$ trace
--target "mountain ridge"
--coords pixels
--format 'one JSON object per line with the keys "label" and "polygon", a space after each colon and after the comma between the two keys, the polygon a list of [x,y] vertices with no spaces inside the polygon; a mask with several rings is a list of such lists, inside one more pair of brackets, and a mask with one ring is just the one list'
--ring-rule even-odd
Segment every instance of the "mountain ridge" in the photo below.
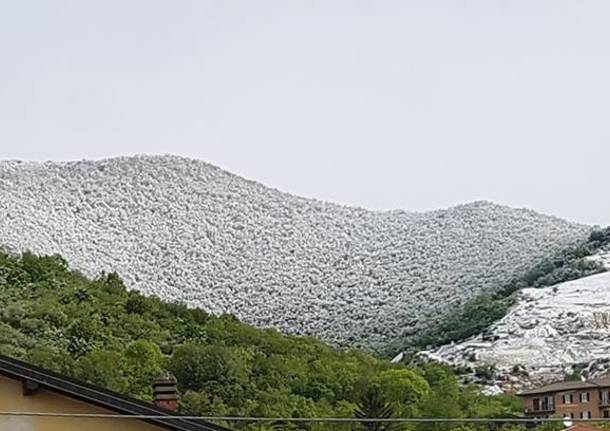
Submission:
{"label": "mountain ridge", "polygon": [[274,186],[270,186],[260,181],[251,179],[224,169],[219,165],[195,158],[168,153],[160,154],[137,153],[132,155],[122,155],[97,159],[51,160],[44,160],[40,161],[34,160],[8,159],[0,160],[0,170],[4,167],[25,167],[30,166],[34,167],[55,166],[63,166],[68,167],[73,165],[86,164],[94,165],[100,163],[135,160],[133,159],[154,160],[173,159],[177,161],[194,162],[205,165],[209,168],[223,173],[241,181],[248,182],[277,192],[291,197],[338,207],[377,213],[390,213],[423,214],[467,207],[481,207],[485,206],[508,209],[533,213],[559,221],[563,221],[584,226],[589,226],[588,224],[568,219],[541,211],[525,207],[515,207],[485,199],[477,199],[440,208],[424,210],[408,210],[400,208],[374,209],[361,205],[345,204],[309,196],[301,196]]}
{"label": "mountain ridge", "polygon": [[86,274],[101,268],[120,273],[130,288],[199,306],[216,313],[232,313],[244,321],[263,327],[272,326],[289,333],[315,335],[333,343],[378,348],[408,327],[415,331],[431,323],[449,307],[458,305],[478,292],[492,290],[516,273],[527,270],[530,262],[581,240],[590,228],[525,209],[514,209],[483,201],[427,212],[407,212],[403,210],[373,211],[292,195],[225,171],[209,163],[176,156],[136,156],[93,161],[51,162],[0,162],[0,194],[4,216],[0,224],[0,245],[13,252],[60,253]]}

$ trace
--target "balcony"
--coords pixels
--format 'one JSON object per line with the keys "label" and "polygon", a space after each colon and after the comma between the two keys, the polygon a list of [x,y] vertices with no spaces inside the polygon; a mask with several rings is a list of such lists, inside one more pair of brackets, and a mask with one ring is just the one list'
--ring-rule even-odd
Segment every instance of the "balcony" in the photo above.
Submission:
{"label": "balcony", "polygon": [[543,404],[536,408],[536,407],[532,409],[525,409],[525,414],[532,415],[547,414],[554,413],[555,409],[554,405],[545,405]]}

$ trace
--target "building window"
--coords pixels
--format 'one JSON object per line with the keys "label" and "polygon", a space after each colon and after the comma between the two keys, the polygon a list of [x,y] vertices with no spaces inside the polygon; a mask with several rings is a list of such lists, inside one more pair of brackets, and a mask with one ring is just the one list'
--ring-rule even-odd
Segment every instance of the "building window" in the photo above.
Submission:
{"label": "building window", "polygon": [[600,392],[601,398],[601,404],[605,406],[609,404],[610,397],[609,396],[609,391],[605,390]]}
{"label": "building window", "polygon": [[572,404],[573,402],[573,395],[571,394],[565,394],[562,396],[563,404]]}
{"label": "building window", "polygon": [[589,392],[582,392],[584,393],[580,393],[580,401],[581,403],[585,403],[590,401],[590,396]]}
{"label": "building window", "polygon": [[606,418],[610,418],[610,412],[608,410],[604,410],[603,413],[603,417]]}
{"label": "building window", "polygon": [[583,419],[590,419],[591,417],[591,412],[587,411],[582,411],[584,412],[580,412],[580,418]]}
{"label": "building window", "polygon": [[546,411],[554,411],[554,398],[551,396],[547,396],[543,398],[542,399],[540,404],[541,410]]}

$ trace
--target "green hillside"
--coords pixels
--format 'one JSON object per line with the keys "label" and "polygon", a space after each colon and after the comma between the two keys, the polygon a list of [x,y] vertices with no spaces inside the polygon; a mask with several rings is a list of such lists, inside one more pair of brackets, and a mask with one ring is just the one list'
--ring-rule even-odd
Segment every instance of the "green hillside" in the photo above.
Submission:
{"label": "green hillside", "polygon": [[[28,253],[17,257],[0,252],[0,352],[143,399],[151,399],[151,380],[165,369],[172,372],[179,380],[182,411],[197,415],[335,417],[394,415],[411,417],[451,416],[503,416],[520,410],[519,402],[509,396],[485,397],[472,387],[461,387],[450,370],[433,364],[410,367],[395,365],[360,351],[333,349],[321,342],[310,338],[287,336],[273,330],[260,330],[241,323],[231,316],[211,316],[203,311],[128,292],[117,274],[105,274],[92,281],[71,270],[60,256],[39,257]],[[363,429],[360,425],[305,425],[297,429]],[[272,425],[228,424],[237,428],[267,429]],[[275,424],[273,429],[293,429],[291,425]]]}

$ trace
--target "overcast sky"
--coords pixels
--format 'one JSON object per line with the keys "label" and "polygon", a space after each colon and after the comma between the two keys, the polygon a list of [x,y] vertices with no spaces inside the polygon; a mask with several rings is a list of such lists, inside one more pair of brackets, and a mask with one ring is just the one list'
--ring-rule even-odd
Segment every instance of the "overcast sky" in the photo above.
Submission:
{"label": "overcast sky", "polygon": [[610,224],[610,0],[480,1],[285,0],[271,1],[158,1],[148,0],[0,1],[0,157],[38,160],[96,158],[135,153],[172,153],[203,159],[238,174],[296,194],[376,209],[427,210],[480,199],[533,209],[581,222]]}

